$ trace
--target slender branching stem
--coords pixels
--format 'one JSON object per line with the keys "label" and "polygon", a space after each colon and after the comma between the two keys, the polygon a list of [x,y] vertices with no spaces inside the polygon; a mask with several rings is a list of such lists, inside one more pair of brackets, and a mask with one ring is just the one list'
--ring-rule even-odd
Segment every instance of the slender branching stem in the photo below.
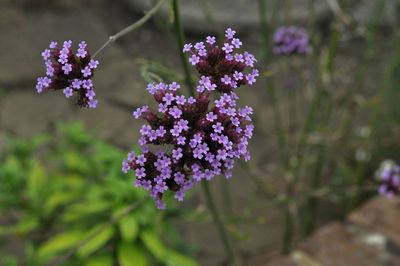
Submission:
{"label": "slender branching stem", "polygon": [[165,0],[159,0],[159,2],[153,7],[140,19],[134,23],[128,26],[117,33],[109,37],[109,38],[93,55],[93,59],[109,45],[128,33],[133,31],[137,29],[150,19],[158,10],[162,5]]}
{"label": "slender branching stem", "polygon": [[172,1],[172,5],[174,21],[174,26],[176,39],[179,51],[178,50],[184,72],[185,77],[185,81],[188,88],[190,94],[193,95],[195,94],[194,87],[186,57],[182,49],[183,49],[184,43],[184,35],[183,28],[181,23],[180,16],[178,0],[170,0]]}
{"label": "slender branching stem", "polygon": [[229,265],[233,265],[235,256],[229,239],[228,234],[224,225],[224,224],[219,215],[214,202],[209,186],[208,181],[204,180],[202,182],[202,186],[207,206],[212,215],[213,220],[218,230],[218,232],[225,248],[227,257],[227,264]]}

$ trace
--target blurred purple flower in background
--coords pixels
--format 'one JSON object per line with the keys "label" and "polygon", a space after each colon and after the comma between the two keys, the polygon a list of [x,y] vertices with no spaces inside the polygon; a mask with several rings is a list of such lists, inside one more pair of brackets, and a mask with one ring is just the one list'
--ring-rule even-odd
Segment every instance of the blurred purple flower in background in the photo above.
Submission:
{"label": "blurred purple flower in background", "polygon": [[281,26],[275,31],[273,39],[274,45],[273,49],[273,53],[279,55],[303,54],[307,54],[312,52],[312,47],[310,46],[309,37],[307,33],[303,28],[294,26]]}
{"label": "blurred purple flower in background", "polygon": [[400,194],[400,166],[393,162],[393,161],[388,160],[383,162],[382,163],[380,168],[378,171],[378,176],[377,174],[378,179],[381,184],[379,188],[379,193],[386,196],[391,197],[395,196]]}
{"label": "blurred purple flower in background", "polygon": [[86,49],[87,44],[83,41],[79,43],[76,55],[72,49],[72,41],[64,41],[62,48],[59,48],[56,42],[51,42],[49,48],[45,49],[42,54],[46,67],[46,77],[38,77],[36,87],[38,94],[45,90],[62,90],[66,98],[72,97],[75,92],[78,96],[78,105],[84,107],[95,108],[97,104],[97,100],[94,99],[95,94],[92,79],[94,70],[96,69],[99,63],[97,60],[91,59],[89,53]]}

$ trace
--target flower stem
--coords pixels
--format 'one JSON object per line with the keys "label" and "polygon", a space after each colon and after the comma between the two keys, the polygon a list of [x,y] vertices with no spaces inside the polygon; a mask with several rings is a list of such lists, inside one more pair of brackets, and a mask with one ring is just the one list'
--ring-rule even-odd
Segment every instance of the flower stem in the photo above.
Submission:
{"label": "flower stem", "polygon": [[183,29],[180,18],[180,14],[179,9],[178,0],[171,0],[172,2],[172,6],[174,21],[174,25],[176,40],[178,46],[181,63],[184,71],[186,84],[188,87],[190,95],[194,96],[195,92],[194,87],[186,57],[182,49],[184,45],[184,34]]}
{"label": "flower stem", "polygon": [[134,23],[128,26],[117,33],[109,37],[109,38],[93,55],[93,59],[110,44],[130,32],[135,30],[141,26],[151,18],[158,10],[162,5],[165,0],[159,0],[159,2],[152,8],[140,19]]}
{"label": "flower stem", "polygon": [[[234,253],[225,227],[219,215],[217,210],[211,193],[207,181],[203,179],[202,186],[206,201],[207,206],[212,216],[214,222],[219,232],[220,238],[224,246],[226,252],[227,258],[227,265],[233,265],[234,261]],[[181,24],[179,12],[178,0],[171,0],[174,18],[174,23],[175,33],[182,65],[184,71],[185,79],[189,92],[190,96],[195,96],[194,85],[190,74],[189,67],[185,54],[183,52],[182,48],[184,44],[184,35],[183,28]]]}
{"label": "flower stem", "polygon": [[202,186],[208,208],[211,213],[214,222],[218,230],[221,240],[223,243],[226,252],[227,258],[227,265],[233,265],[234,261],[234,255],[233,250],[231,244],[229,240],[228,234],[224,225],[218,213],[207,181],[203,180],[202,182]]}

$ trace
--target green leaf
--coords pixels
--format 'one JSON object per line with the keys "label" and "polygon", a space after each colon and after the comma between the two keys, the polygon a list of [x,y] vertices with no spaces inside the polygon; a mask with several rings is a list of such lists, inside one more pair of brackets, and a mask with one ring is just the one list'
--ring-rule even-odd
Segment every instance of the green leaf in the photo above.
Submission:
{"label": "green leaf", "polygon": [[40,202],[43,195],[43,190],[46,186],[47,180],[45,170],[43,166],[38,162],[35,162],[32,167],[31,171],[28,177],[27,192],[29,197],[34,203],[38,203]]}
{"label": "green leaf", "polygon": [[70,191],[61,192],[63,191],[59,192],[56,192],[56,193],[49,196],[44,206],[44,210],[47,215],[54,211],[57,207],[70,203],[79,196],[75,193]]}
{"label": "green leaf", "polygon": [[10,178],[16,176],[21,170],[22,166],[20,162],[15,156],[11,155],[9,157],[8,155],[3,163],[2,161],[2,166],[0,167],[4,168],[2,170],[4,171],[5,177]]}
{"label": "green leaf", "polygon": [[193,259],[189,257],[179,253],[173,250],[168,250],[166,256],[166,264],[169,266],[183,266],[181,265],[188,266],[196,266],[198,265],[196,261]]}
{"label": "green leaf", "polygon": [[165,261],[165,259],[167,251],[164,245],[161,241],[159,237],[157,235],[154,230],[152,230],[148,229],[143,231],[140,236],[143,242],[146,247],[157,259],[161,261]]}
{"label": "green leaf", "polygon": [[0,235],[25,235],[39,227],[39,222],[37,217],[29,215],[24,217],[17,224],[9,226],[0,226]]}
{"label": "green leaf", "polygon": [[77,144],[84,144],[90,142],[91,138],[91,136],[85,131],[83,126],[81,122],[74,122],[76,123],[64,124],[60,123],[56,125],[58,129],[67,139],[67,144],[71,144],[68,142],[71,142]]}
{"label": "green leaf", "polygon": [[[102,247],[111,239],[114,234],[114,228],[111,226],[104,227],[104,224],[102,224],[97,226],[86,235],[86,237],[91,238],[80,247],[77,252],[79,256],[83,257],[87,257],[89,255]],[[98,232],[96,232],[100,229],[98,228],[103,228]],[[97,233],[93,236],[91,235],[95,233]]]}
{"label": "green leaf", "polygon": [[113,266],[113,259],[111,255],[109,254],[102,254],[100,255],[99,255],[91,257],[86,261],[85,266]]}
{"label": "green leaf", "polygon": [[107,211],[111,208],[111,202],[106,201],[102,200],[104,201],[91,202],[77,203],[72,205],[65,211],[63,216],[62,219],[64,222],[73,222],[77,220],[82,219],[88,216],[100,213]]}
{"label": "green leaf", "polygon": [[40,259],[47,258],[52,256],[61,251],[71,248],[75,246],[84,238],[85,234],[85,233],[79,230],[72,230],[74,231],[69,231],[61,233],[53,237],[40,246],[37,254]]}
{"label": "green leaf", "polygon": [[133,215],[129,215],[122,217],[120,221],[119,222],[119,227],[122,238],[126,241],[129,242],[133,241],[136,237],[138,233],[139,229],[139,227],[138,223],[136,219]]}
{"label": "green leaf", "polygon": [[119,265],[122,266],[145,266],[149,265],[145,252],[140,246],[126,242],[123,242],[119,245],[118,250],[118,257]]}
{"label": "green leaf", "polygon": [[63,154],[65,166],[70,170],[75,171],[82,173],[90,173],[90,167],[88,163],[88,159],[82,156],[78,153],[69,151],[70,152],[66,152]]}

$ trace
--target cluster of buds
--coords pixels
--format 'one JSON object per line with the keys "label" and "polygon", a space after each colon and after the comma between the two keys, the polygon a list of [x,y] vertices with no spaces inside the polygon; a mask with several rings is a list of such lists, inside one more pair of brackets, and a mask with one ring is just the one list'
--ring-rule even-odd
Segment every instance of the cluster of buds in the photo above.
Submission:
{"label": "cluster of buds", "polygon": [[94,71],[97,67],[99,63],[97,60],[92,59],[86,48],[87,44],[83,41],[79,43],[79,47],[76,53],[73,52],[72,47],[72,41],[64,41],[62,48],[59,48],[56,42],[51,42],[49,48],[45,49],[42,54],[46,67],[46,77],[38,77],[36,87],[38,94],[45,90],[63,90],[64,95],[68,98],[74,95],[74,93],[78,95],[78,105],[84,107],[95,108],[97,104],[95,97],[94,87],[91,79]]}
{"label": "cluster of buds", "polygon": [[400,194],[400,166],[396,164],[392,161],[384,161],[378,171],[378,179],[381,184],[379,188],[379,193],[386,196],[391,197],[395,196]]}
{"label": "cluster of buds", "polygon": [[183,52],[190,54],[189,58],[189,62],[195,66],[201,77],[197,90],[201,94],[204,90],[210,91],[217,90],[223,93],[228,93],[242,85],[250,84],[251,85],[256,82],[256,78],[259,74],[258,70],[253,68],[256,61],[257,61],[253,55],[246,51],[239,53],[235,52],[235,49],[238,49],[243,45],[239,38],[235,38],[236,32],[230,28],[225,31],[225,42],[220,47],[216,43],[216,38],[212,36],[208,36],[205,42],[199,42],[194,45],[190,43],[184,45]]}
{"label": "cluster of buds", "polygon": [[273,52],[275,54],[282,55],[303,54],[307,54],[312,52],[312,47],[310,46],[309,37],[307,33],[304,29],[300,27],[292,26],[284,27],[286,26],[281,26],[275,31],[273,39],[274,43]]}
{"label": "cluster of buds", "polygon": [[[240,41],[234,37],[235,32],[229,28],[226,32],[226,40],[222,49],[215,45],[215,37],[207,37],[207,49],[202,42],[194,45],[194,52],[191,44],[185,45],[184,51],[192,52],[191,62],[195,65],[201,76],[198,83],[196,96],[186,97],[179,93],[180,85],[175,82],[170,84],[160,83],[150,83],[147,88],[158,104],[158,112],[152,112],[148,106],[139,107],[132,115],[137,119],[142,118],[148,122],[140,128],[140,135],[139,144],[142,150],[140,154],[129,153],[127,159],[123,161],[122,170],[126,173],[130,170],[135,171],[136,177],[135,186],[145,188],[155,200],[157,207],[161,209],[165,208],[162,198],[165,192],[169,190],[173,192],[177,201],[182,201],[187,190],[191,189],[193,185],[203,180],[210,180],[219,175],[223,175],[227,178],[231,177],[235,159],[242,158],[247,161],[251,158],[247,148],[249,140],[252,136],[254,128],[250,117],[254,110],[248,106],[241,108],[236,105],[238,97],[233,89],[245,84],[254,84],[258,71],[254,69],[248,74],[242,73],[246,67],[253,67],[255,59],[250,53],[232,55],[233,43],[238,43],[235,47],[241,45]],[[211,102],[211,95],[214,90],[222,93],[215,101]],[[231,82],[223,82],[229,77]]]}

